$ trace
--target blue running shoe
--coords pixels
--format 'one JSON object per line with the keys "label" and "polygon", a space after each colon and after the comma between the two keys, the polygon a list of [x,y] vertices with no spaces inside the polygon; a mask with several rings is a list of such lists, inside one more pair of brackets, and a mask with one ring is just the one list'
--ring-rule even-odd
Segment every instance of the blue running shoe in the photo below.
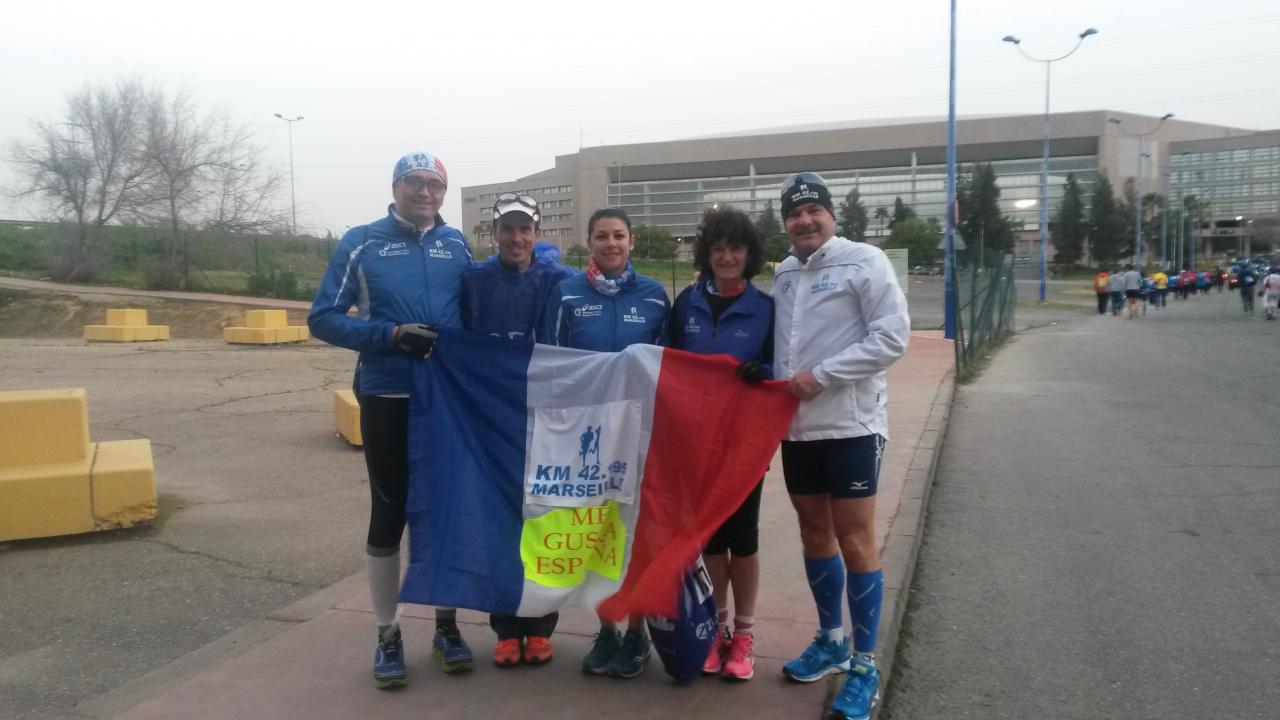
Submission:
{"label": "blue running shoe", "polygon": [[826,640],[820,631],[802,655],[784,665],[783,672],[786,677],[799,682],[813,682],[828,674],[847,671],[850,666],[851,655],[847,636],[842,642],[837,643]]}
{"label": "blue running shoe", "polygon": [[617,632],[611,629],[602,628],[596,635],[591,648],[587,655],[582,660],[582,671],[587,674],[600,675],[607,674],[610,661],[617,652],[621,645],[621,640]]}
{"label": "blue running shoe", "polygon": [[613,677],[628,679],[633,678],[642,673],[651,652],[651,643],[643,630],[637,631],[628,630],[623,637],[620,647],[610,660],[607,667],[608,674]]}
{"label": "blue running shoe", "polygon": [[843,687],[832,702],[830,718],[834,720],[869,720],[872,709],[879,700],[879,676],[875,666],[860,659],[853,659]]}
{"label": "blue running shoe", "polygon": [[457,673],[471,670],[473,666],[473,654],[467,643],[463,640],[456,625],[437,628],[433,641],[433,657],[441,666],[445,673]]}
{"label": "blue running shoe", "polygon": [[374,657],[373,671],[375,686],[380,689],[407,686],[407,673],[405,664],[402,637],[398,629],[392,635],[379,638]]}

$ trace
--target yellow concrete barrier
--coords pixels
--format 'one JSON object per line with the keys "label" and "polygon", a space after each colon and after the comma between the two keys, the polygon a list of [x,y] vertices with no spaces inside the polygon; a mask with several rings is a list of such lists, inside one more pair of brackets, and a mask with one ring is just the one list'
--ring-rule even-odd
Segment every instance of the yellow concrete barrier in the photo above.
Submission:
{"label": "yellow concrete barrier", "polygon": [[57,463],[86,461],[89,457],[90,447],[85,389],[75,389],[0,392],[0,470]]}
{"label": "yellow concrete barrier", "polygon": [[106,322],[102,325],[85,325],[83,329],[84,339],[88,341],[111,342],[127,342],[168,340],[170,336],[168,325],[149,325],[147,317],[147,309],[129,308],[127,309],[107,309],[106,314]]}
{"label": "yellow concrete barrier", "polygon": [[271,310],[251,310],[246,312],[245,326],[231,327],[224,328],[224,341],[234,344],[279,344],[305,341],[310,339],[309,330],[306,326],[288,326],[287,311],[273,309]]}
{"label": "yellow concrete barrier", "polygon": [[285,310],[272,309],[274,310],[251,310],[246,312],[246,326],[250,328],[283,328],[288,326],[287,313]]}
{"label": "yellow concrete barrier", "polygon": [[362,447],[362,440],[360,418],[360,407],[352,390],[348,389],[335,390],[334,399],[334,418],[338,434],[355,447]]}
{"label": "yellow concrete barrier", "polygon": [[150,441],[145,439],[93,443],[88,440],[87,403],[84,389],[56,389],[52,390],[0,392],[0,541],[57,536],[123,527],[155,519],[156,510],[155,478]]}

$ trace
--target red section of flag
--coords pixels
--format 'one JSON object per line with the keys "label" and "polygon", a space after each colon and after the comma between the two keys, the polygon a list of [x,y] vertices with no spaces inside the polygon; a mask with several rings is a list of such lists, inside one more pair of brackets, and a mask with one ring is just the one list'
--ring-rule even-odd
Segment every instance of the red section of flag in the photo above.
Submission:
{"label": "red section of flag", "polygon": [[710,536],[738,508],[764,474],[796,410],[797,402],[790,394],[784,381],[748,385],[735,376],[736,361],[726,355],[711,357],[666,348],[663,353],[655,399],[653,427],[640,494],[640,509],[634,532],[631,559],[620,590],[598,606],[600,616],[617,621],[631,614],[675,616],[682,576]]}

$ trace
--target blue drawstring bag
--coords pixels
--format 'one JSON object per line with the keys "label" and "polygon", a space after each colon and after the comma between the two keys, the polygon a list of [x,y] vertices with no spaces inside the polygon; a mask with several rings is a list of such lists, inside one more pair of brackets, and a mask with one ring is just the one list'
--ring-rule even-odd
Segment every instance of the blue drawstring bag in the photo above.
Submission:
{"label": "blue drawstring bag", "polygon": [[684,574],[676,618],[649,615],[647,622],[653,647],[659,655],[665,671],[679,683],[689,683],[699,677],[717,630],[716,608],[710,577],[700,555],[693,566]]}

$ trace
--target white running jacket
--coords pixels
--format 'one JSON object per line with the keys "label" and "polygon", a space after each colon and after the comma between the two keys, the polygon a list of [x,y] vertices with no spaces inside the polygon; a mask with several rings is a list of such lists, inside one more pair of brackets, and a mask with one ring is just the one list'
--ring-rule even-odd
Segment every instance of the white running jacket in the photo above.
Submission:
{"label": "white running jacket", "polygon": [[886,370],[907,350],[910,327],[907,303],[888,257],[876,246],[832,236],[804,264],[793,254],[775,268],[773,295],[776,304],[774,377],[783,380],[810,369],[825,390],[801,404],[787,432],[787,440],[800,441],[857,437],[875,434],[888,438]]}

